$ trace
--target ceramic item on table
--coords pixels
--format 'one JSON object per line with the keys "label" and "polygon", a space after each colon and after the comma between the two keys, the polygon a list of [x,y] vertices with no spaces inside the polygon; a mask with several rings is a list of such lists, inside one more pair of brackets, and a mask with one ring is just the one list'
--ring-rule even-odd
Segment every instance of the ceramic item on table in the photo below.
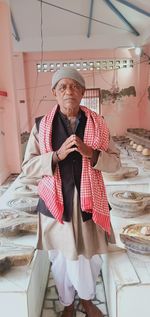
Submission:
{"label": "ceramic item on table", "polygon": [[139,215],[144,213],[144,211],[150,204],[150,194],[141,193],[125,190],[127,191],[117,191],[109,195],[109,202],[112,208],[112,211],[113,215],[120,217],[127,218],[135,217]]}
{"label": "ceramic item on table", "polygon": [[138,223],[136,224],[132,224],[128,225],[122,229],[122,231],[120,234],[120,238],[124,245],[125,245],[126,249],[132,253],[142,255],[148,256],[150,261],[150,223]]}
{"label": "ceramic item on table", "polygon": [[25,197],[23,198],[18,198],[12,199],[9,201],[8,201],[7,205],[14,210],[22,211],[30,213],[35,213],[36,211],[37,204],[38,202],[38,198]]}
{"label": "ceramic item on table", "polygon": [[8,210],[1,210],[0,213],[0,235],[8,236],[15,235],[30,233],[36,233],[37,231],[37,215],[29,214],[22,211],[21,212],[17,211],[19,212]]}
{"label": "ceramic item on table", "polygon": [[150,149],[146,148],[144,148],[142,152],[143,155],[146,156],[150,156]]}
{"label": "ceramic item on table", "polygon": [[138,145],[135,143],[133,145],[133,149],[136,149]]}
{"label": "ceramic item on table", "polygon": [[14,196],[17,197],[21,197],[19,198],[26,197],[38,197],[38,193],[37,186],[30,184],[26,184],[18,186],[14,189]]}
{"label": "ceramic item on table", "polygon": [[122,166],[119,170],[114,173],[103,173],[104,179],[115,181],[121,180],[123,179],[137,176],[139,172],[139,169],[136,167],[128,167]]}
{"label": "ceramic item on table", "polygon": [[0,239],[0,274],[3,273],[4,275],[4,272],[9,270],[12,266],[19,266],[26,265],[31,262],[32,259],[34,254],[34,247],[30,246],[27,246],[16,244],[5,239]]}
{"label": "ceramic item on table", "polygon": [[137,152],[142,152],[143,150],[143,146],[142,145],[138,145],[136,149]]}
{"label": "ceramic item on table", "polygon": [[130,142],[130,146],[133,146],[134,142],[132,139]]}

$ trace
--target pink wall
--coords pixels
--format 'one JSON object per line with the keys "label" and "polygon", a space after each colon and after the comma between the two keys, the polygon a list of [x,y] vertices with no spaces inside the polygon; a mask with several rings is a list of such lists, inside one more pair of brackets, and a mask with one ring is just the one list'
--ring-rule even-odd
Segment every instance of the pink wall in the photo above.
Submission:
{"label": "pink wall", "polygon": [[[0,97],[0,127],[1,131],[0,136],[0,184],[11,173],[20,172],[22,158],[21,149],[20,134],[26,131],[30,131],[34,123],[34,118],[43,114],[50,110],[56,102],[51,94],[51,81],[52,73],[37,73],[36,68],[36,63],[39,63],[41,59],[41,53],[12,53],[12,39],[9,7],[6,2],[0,1],[0,49],[1,53],[0,64],[0,89],[8,92],[8,98]],[[141,127],[150,129],[150,102],[147,89],[150,85],[150,64],[143,62],[143,58],[137,58],[132,50],[118,49],[114,50],[89,50],[53,52],[45,52],[43,55],[43,60],[50,61],[101,59],[133,58],[135,62],[134,68],[123,69],[119,69],[117,73],[119,88],[122,89],[130,86],[134,86],[136,90],[136,96],[124,97],[114,103],[109,100],[105,100],[101,105],[101,112],[104,116],[110,129],[112,135],[123,135],[128,127]],[[114,73],[111,69],[110,71],[90,71],[82,72],[85,78],[87,88],[98,88],[107,90],[111,89]],[[144,48],[145,52],[150,56],[150,45]]]}
{"label": "pink wall", "polygon": [[[114,104],[111,101],[103,102],[102,107],[102,113],[107,121],[112,134],[119,135],[125,133],[128,127],[147,127],[147,118],[144,113],[141,121],[140,109],[144,106],[140,104],[140,100],[145,88],[144,83],[141,79],[141,65],[136,61],[134,68],[122,69],[118,69],[118,81],[120,89],[127,88],[130,86],[135,86],[137,96],[124,97],[122,98]],[[44,114],[55,104],[55,100],[51,94],[50,87],[52,73],[37,73],[36,69],[36,65],[41,59],[40,53],[24,53],[24,67],[26,87],[27,104],[29,119],[28,123],[30,128],[33,126],[35,117]],[[65,61],[69,60],[111,58],[132,58],[131,54],[129,50],[117,49],[119,50],[107,51],[102,50],[59,52],[48,52],[44,53],[43,61],[54,61],[65,60]],[[108,90],[111,88],[114,72],[110,70],[108,71],[91,71],[82,72],[85,78],[87,88],[99,88]],[[143,103],[147,102],[146,98]],[[148,69],[148,65],[144,67]]]}
{"label": "pink wall", "polygon": [[2,130],[0,144],[0,185],[10,173],[19,172],[20,170],[21,158],[20,143],[19,128],[19,124],[16,106],[16,90],[14,84],[13,66],[12,59],[11,34],[10,17],[9,8],[7,4],[1,2],[0,5],[0,50],[1,54],[0,63],[0,89],[7,91],[8,95],[5,99],[0,97],[0,101],[1,113],[0,112],[1,120],[1,126]]}
{"label": "pink wall", "polygon": [[20,126],[20,133],[24,132],[25,131],[29,131],[29,119],[27,102],[27,98],[26,87],[24,69],[24,58],[23,53],[18,53],[13,55],[14,72],[15,80],[16,91],[17,101],[17,110],[19,118]]}

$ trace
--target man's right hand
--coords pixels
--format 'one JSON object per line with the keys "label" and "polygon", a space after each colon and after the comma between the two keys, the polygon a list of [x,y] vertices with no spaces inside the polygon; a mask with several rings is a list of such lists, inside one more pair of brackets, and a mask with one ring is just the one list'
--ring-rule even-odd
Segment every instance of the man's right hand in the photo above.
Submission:
{"label": "man's right hand", "polygon": [[57,151],[57,155],[58,155],[60,161],[65,159],[68,155],[69,154],[77,150],[76,139],[76,135],[72,134],[72,135],[68,137],[65,141]]}

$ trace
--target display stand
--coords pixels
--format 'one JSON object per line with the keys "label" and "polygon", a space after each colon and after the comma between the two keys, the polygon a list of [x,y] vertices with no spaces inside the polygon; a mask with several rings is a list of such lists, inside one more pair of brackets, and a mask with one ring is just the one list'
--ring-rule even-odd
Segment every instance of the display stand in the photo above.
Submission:
{"label": "display stand", "polygon": [[[131,254],[129,255],[125,249],[120,239],[119,235],[121,231],[121,228],[129,224],[141,222],[150,222],[150,213],[144,214],[135,218],[122,218],[113,215],[113,209],[111,212],[111,221],[115,235],[117,247],[112,250],[105,255],[103,255],[103,265],[102,272],[108,308],[109,317],[127,317],[134,316],[132,317],[150,316],[150,305],[148,300],[150,292],[150,258],[149,256],[145,258],[137,255]],[[146,193],[150,193],[150,172],[144,173],[141,168],[139,175],[133,178],[113,182],[111,181],[105,181],[108,197],[113,192],[120,190],[128,190]]]}
{"label": "display stand", "polygon": [[8,272],[0,276],[0,312],[1,316],[10,317],[40,317],[41,313],[47,280],[49,272],[49,268],[50,262],[49,262],[47,253],[43,251],[36,251],[33,259],[30,265],[16,267],[12,267]]}
{"label": "display stand", "polygon": [[[34,256],[31,262],[24,266],[13,266],[6,272],[0,275],[0,316],[10,317],[40,317],[43,304],[43,301],[47,284],[47,280],[49,275],[50,263],[47,251],[42,251],[36,250],[37,244],[37,234],[25,234],[27,235],[20,234],[22,235],[12,236],[6,237],[7,240],[19,245],[26,246],[33,246],[35,249]],[[7,205],[8,201],[14,197],[14,192],[18,185],[18,179],[16,179],[10,187],[1,195],[0,200],[0,210],[7,210],[12,209]]]}

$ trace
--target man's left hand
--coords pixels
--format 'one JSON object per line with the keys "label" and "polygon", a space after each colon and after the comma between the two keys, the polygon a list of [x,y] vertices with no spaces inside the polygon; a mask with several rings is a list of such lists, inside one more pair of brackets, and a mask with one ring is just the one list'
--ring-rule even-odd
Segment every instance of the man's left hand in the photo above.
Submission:
{"label": "man's left hand", "polygon": [[77,147],[76,150],[77,151],[83,156],[90,158],[92,158],[93,154],[93,150],[92,147],[89,146],[84,143],[78,136],[74,135],[73,134],[74,142],[74,143],[76,146]]}

